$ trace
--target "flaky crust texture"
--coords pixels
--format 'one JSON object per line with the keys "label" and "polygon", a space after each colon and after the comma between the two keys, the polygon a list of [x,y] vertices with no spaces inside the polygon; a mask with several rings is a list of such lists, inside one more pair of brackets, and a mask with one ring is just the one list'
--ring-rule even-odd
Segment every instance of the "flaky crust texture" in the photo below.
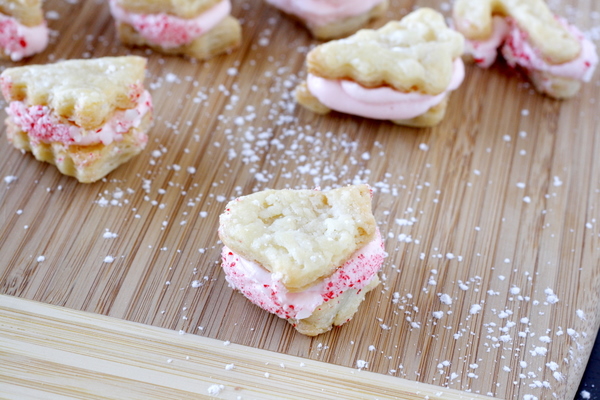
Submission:
{"label": "flaky crust texture", "polygon": [[135,107],[138,98],[143,91],[143,82],[146,64],[146,58],[134,56],[110,57],[86,60],[69,60],[46,65],[33,65],[6,69],[0,76],[2,91],[7,101],[23,101],[27,106],[38,105],[49,106],[59,118],[68,120],[85,129],[96,129],[103,125],[117,109],[127,109]]}
{"label": "flaky crust texture", "polygon": [[241,42],[241,27],[237,19],[231,16],[227,16],[222,21],[209,31],[187,44],[172,48],[166,48],[153,44],[145,38],[133,27],[120,21],[117,25],[117,29],[121,42],[130,46],[146,46],[164,54],[185,56],[201,60],[205,60],[217,55],[230,51],[238,47]]}
{"label": "flaky crust texture", "polygon": [[442,15],[436,11],[428,8],[421,8],[404,17],[401,21],[391,21],[378,30],[361,30],[347,38],[329,42],[314,48],[307,56],[308,73],[328,79],[345,79],[352,80],[368,88],[388,86],[402,92],[418,92],[435,96],[445,91],[451,80],[453,69],[453,61],[463,53],[464,37],[447,26]]}
{"label": "flaky crust texture", "polygon": [[332,329],[333,327],[342,325],[350,320],[358,310],[359,306],[364,300],[367,293],[379,285],[380,281],[378,277],[374,276],[370,283],[360,290],[354,289],[349,289],[339,296],[318,306],[311,316],[302,320],[290,319],[286,320],[294,326],[297,331],[308,336],[315,336],[326,332]]}
{"label": "flaky crust texture", "polygon": [[219,235],[223,243],[243,258],[256,262],[272,273],[276,274],[289,291],[299,291],[319,279],[330,275],[359,249],[375,238],[376,223],[371,210],[371,199],[370,188],[366,185],[355,185],[327,191],[311,190],[268,190],[241,197],[229,203],[220,218]]}
{"label": "flaky crust texture", "polygon": [[117,4],[121,6],[125,11],[142,14],[156,14],[163,13],[173,15],[181,18],[188,19],[194,18],[221,2],[223,0],[117,0]]}
{"label": "flaky crust texture", "polygon": [[551,64],[560,64],[573,60],[580,54],[581,46],[578,41],[554,15],[543,0],[456,0],[453,10],[453,16],[455,27],[469,40],[484,40],[492,34],[492,16],[496,15],[512,18],[522,31],[526,32],[528,41],[539,50],[544,60]]}
{"label": "flaky crust texture", "polygon": [[41,24],[44,20],[41,0],[0,0],[0,13],[13,17],[23,25],[33,27]]}

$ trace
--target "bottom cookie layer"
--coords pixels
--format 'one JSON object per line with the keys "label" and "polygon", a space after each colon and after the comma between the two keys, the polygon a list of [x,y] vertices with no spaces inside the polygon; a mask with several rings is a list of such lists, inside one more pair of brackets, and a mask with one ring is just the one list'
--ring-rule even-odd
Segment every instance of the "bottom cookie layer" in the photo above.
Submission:
{"label": "bottom cookie layer", "polygon": [[130,129],[123,137],[122,141],[115,141],[108,145],[100,144],[81,146],[66,146],[60,142],[46,143],[32,143],[28,135],[12,122],[9,117],[6,121],[8,141],[16,148],[23,151],[31,152],[37,160],[47,162],[56,166],[61,173],[74,177],[82,183],[90,183],[101,179],[120,165],[128,161],[143,150],[146,145],[148,138],[146,134],[152,123],[152,113],[147,113],[143,118],[139,127]]}
{"label": "bottom cookie layer", "polygon": [[229,51],[239,46],[241,42],[241,28],[238,20],[230,16],[228,16],[212,29],[188,44],[171,48],[167,48],[153,44],[138,33],[131,25],[122,22],[116,23],[120,41],[126,45],[135,46],[146,46],[164,54],[177,55],[182,55],[202,60],[208,59],[219,54]]}

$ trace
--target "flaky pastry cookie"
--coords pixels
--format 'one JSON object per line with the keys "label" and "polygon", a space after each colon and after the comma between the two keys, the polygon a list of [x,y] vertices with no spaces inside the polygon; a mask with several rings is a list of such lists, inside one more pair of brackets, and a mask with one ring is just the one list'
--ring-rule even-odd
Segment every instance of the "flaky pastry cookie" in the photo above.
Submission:
{"label": "flaky pastry cookie", "polygon": [[555,98],[568,98],[574,96],[579,90],[582,82],[590,81],[598,61],[595,45],[582,34],[576,27],[571,25],[564,19],[554,15],[543,0],[456,0],[453,10],[453,21],[456,29],[466,37],[465,58],[484,68],[488,67],[494,63],[499,49],[510,67],[519,67],[524,70],[538,91]]}
{"label": "flaky pastry cookie", "polygon": [[146,133],[152,123],[152,103],[150,94],[144,89],[143,82],[145,75],[146,59],[134,56],[110,57],[87,60],[69,60],[47,65],[34,65],[6,69],[0,76],[0,85],[4,96],[8,103],[6,124],[8,140],[18,149],[31,152],[39,160],[55,164],[63,174],[76,177],[80,182],[92,182],[100,179],[117,167],[139,153],[146,145],[148,138]]}
{"label": "flaky pastry cookie", "polygon": [[182,55],[197,59],[204,60],[238,47],[241,41],[241,28],[239,22],[230,15],[231,9],[231,0],[109,0],[110,10],[115,20],[120,40],[125,44],[133,46],[147,46],[162,53],[176,55]]}
{"label": "flaky pastry cookie", "polygon": [[348,321],[356,312],[366,293],[380,283],[377,275],[384,258],[383,243],[371,211],[371,194],[368,185],[357,185],[327,191],[311,190],[268,190],[237,198],[229,203],[220,218],[219,236],[223,242],[222,265],[228,282],[256,305],[287,320],[301,333],[312,336],[325,332]]}
{"label": "flaky pastry cookie", "polygon": [[42,4],[42,0],[0,0],[0,59],[9,59],[13,61],[19,61],[42,51],[47,47],[49,36],[49,32],[43,16]]}
{"label": "flaky pastry cookie", "polygon": [[398,21],[390,22],[378,30],[361,30],[347,38],[324,43],[310,51],[306,61],[308,73],[307,79],[296,88],[296,98],[299,103],[315,112],[323,114],[332,110],[374,119],[390,120],[398,124],[421,127],[434,125],[440,122],[444,116],[449,93],[460,85],[464,77],[464,67],[461,57],[464,39],[460,34],[448,28],[441,14],[429,8],[421,8]]}
{"label": "flaky pastry cookie", "polygon": [[329,40],[344,37],[355,32],[371,20],[384,14],[388,7],[389,0],[265,0],[270,4],[303,23],[315,38],[323,40]]}

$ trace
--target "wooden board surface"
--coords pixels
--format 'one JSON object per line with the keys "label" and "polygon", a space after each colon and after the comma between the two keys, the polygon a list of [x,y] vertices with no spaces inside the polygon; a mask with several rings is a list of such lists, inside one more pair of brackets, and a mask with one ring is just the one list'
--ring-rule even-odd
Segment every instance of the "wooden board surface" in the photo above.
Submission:
{"label": "wooden board surface", "polygon": [[[0,147],[0,177],[17,177],[0,181],[0,293],[176,331],[253,348],[351,368],[360,360],[368,362],[368,372],[504,399],[573,398],[599,325],[600,262],[600,153],[598,99],[600,93],[598,73],[576,98],[561,102],[537,95],[520,75],[500,65],[485,71],[469,66],[465,83],[452,95],[445,121],[433,129],[414,129],[335,114],[321,117],[295,106],[291,92],[304,75],[304,56],[314,42],[300,26],[259,1],[234,1],[233,14],[243,22],[244,37],[241,49],[207,62],[194,62],[119,46],[105,1],[45,1],[55,35],[47,51],[27,62],[43,63],[64,59],[134,53],[149,57],[148,86],[154,98],[156,119],[146,151],[99,183],[83,185],[5,144]],[[218,217],[228,199],[267,188],[325,188],[365,181],[375,187],[374,212],[386,239],[387,258],[382,272],[383,286],[371,293],[351,323],[313,339],[299,335],[284,321],[258,309],[228,287],[219,266]],[[599,6],[593,1],[550,1],[551,7],[598,40]],[[448,14],[449,2],[392,0],[390,12],[372,27],[405,15],[414,6],[431,6]]]}
{"label": "wooden board surface", "polygon": [[484,400],[488,397],[421,383],[359,369],[349,368],[216,340],[99,315],[7,296],[0,294],[0,349],[2,398],[15,400],[80,398],[107,399],[194,399],[214,397],[226,399],[339,399],[345,398],[362,399],[383,398],[407,400],[433,399],[456,400]]}

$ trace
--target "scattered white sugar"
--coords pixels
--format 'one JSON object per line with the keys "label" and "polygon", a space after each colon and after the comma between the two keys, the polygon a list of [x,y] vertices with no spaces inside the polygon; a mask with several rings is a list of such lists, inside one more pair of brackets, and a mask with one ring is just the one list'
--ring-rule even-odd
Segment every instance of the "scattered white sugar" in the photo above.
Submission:
{"label": "scattered white sugar", "polygon": [[224,341],[223,344],[224,346],[228,346],[232,343],[228,340],[226,341]]}
{"label": "scattered white sugar", "polygon": [[523,202],[528,203],[528,204],[531,203],[531,197],[527,196],[524,196],[523,198]]}
{"label": "scattered white sugar", "polygon": [[512,261],[508,258],[506,258],[502,261],[507,264],[511,262]]}
{"label": "scattered white sugar", "polygon": [[365,160],[365,161],[370,159],[371,157],[369,153],[368,152],[364,152],[361,156],[362,159]]}
{"label": "scattered white sugar", "polygon": [[527,136],[527,132],[525,131],[521,131],[520,130],[519,135],[522,138],[526,138]]}
{"label": "scattered white sugar", "polygon": [[46,257],[45,259],[45,256],[41,255],[37,257],[37,262],[41,262],[45,261]]}
{"label": "scattered white sugar", "polygon": [[473,304],[470,308],[469,313],[473,315],[479,313],[481,311],[482,307],[478,304]]}
{"label": "scattered white sugar", "polygon": [[188,166],[187,168],[187,172],[191,174],[195,174],[197,170],[196,169],[196,168],[192,166]]}
{"label": "scattered white sugar", "polygon": [[201,211],[199,214],[200,217],[202,218],[206,218],[208,215],[209,214],[205,211]]}
{"label": "scattered white sugar", "polygon": [[106,239],[110,239],[118,237],[118,234],[110,232],[107,228],[103,234],[103,238]]}
{"label": "scattered white sugar", "polygon": [[209,386],[207,390],[208,394],[211,396],[215,396],[219,395],[221,391],[225,388],[224,385],[216,384],[212,384],[214,385]]}
{"label": "scattered white sugar", "polygon": [[552,289],[548,288],[543,292],[546,294],[546,302],[550,304],[554,304],[558,302],[559,300],[559,298],[554,293]]}
{"label": "scattered white sugar", "polygon": [[231,370],[235,368],[235,366],[232,362],[232,364],[229,364],[225,365],[225,370]]}
{"label": "scattered white sugar", "polygon": [[503,275],[499,275],[498,278],[499,280],[503,281],[507,278]]}
{"label": "scattered white sugar", "polygon": [[370,345],[368,348],[368,351],[372,351],[371,352],[376,350],[376,347],[374,345]]}
{"label": "scattered white sugar", "polygon": [[270,373],[269,372],[265,372],[264,375],[265,378],[269,378],[270,377]]}
{"label": "scattered white sugar", "polygon": [[447,259],[450,260],[454,259],[455,257],[456,256],[452,253],[447,253],[446,256]]}
{"label": "scattered white sugar", "polygon": [[546,363],[546,366],[553,371],[556,371],[558,369],[559,365],[555,362],[548,362],[550,363]]}
{"label": "scattered white sugar", "polygon": [[443,311],[434,311],[433,313],[432,311],[432,316],[437,319],[441,319],[443,317],[444,313]]}
{"label": "scattered white sugar", "polygon": [[366,368],[368,368],[368,362],[364,360],[360,360],[360,359],[356,361],[356,365],[359,370]]}
{"label": "scattered white sugar", "polygon": [[16,176],[10,175],[8,175],[4,177],[4,181],[7,185],[8,184],[15,182],[18,178]]}
{"label": "scattered white sugar", "polygon": [[526,186],[526,184],[522,182],[519,182],[515,185],[519,188],[524,189]]}
{"label": "scattered white sugar", "polygon": [[590,392],[586,390],[582,390],[580,393],[581,398],[584,399],[591,399],[591,394]]}
{"label": "scattered white sugar", "polygon": [[221,203],[226,201],[228,199],[225,196],[219,195],[217,196],[215,197],[217,198],[215,198],[217,202],[221,202]]}
{"label": "scattered white sugar", "polygon": [[105,257],[103,261],[105,263],[110,263],[114,262],[115,258],[112,256],[109,255]]}
{"label": "scattered white sugar", "polygon": [[550,337],[548,336],[543,336],[539,337],[539,340],[544,343],[550,343],[552,341]]}
{"label": "scattered white sugar", "polygon": [[521,111],[521,115],[524,116],[528,116],[529,114],[529,110],[527,109],[522,109]]}
{"label": "scattered white sugar", "polygon": [[186,332],[183,330],[179,330],[179,335],[185,335]]}
{"label": "scattered white sugar", "polygon": [[419,143],[419,149],[423,151],[427,151],[429,150],[429,146],[425,143],[421,143],[420,145]]}
{"label": "scattered white sugar", "polygon": [[513,295],[518,295],[521,291],[521,289],[520,288],[516,286],[512,286],[509,291]]}
{"label": "scattered white sugar", "polygon": [[167,73],[165,76],[165,81],[169,83],[177,83],[181,82],[179,78],[176,74],[171,73]]}
{"label": "scattered white sugar", "polygon": [[227,75],[231,76],[235,76],[239,73],[238,72],[237,68],[233,67],[227,69]]}
{"label": "scattered white sugar", "polygon": [[503,365],[503,371],[508,372],[512,371],[511,370],[511,369],[510,367],[505,365],[504,367]]}
{"label": "scattered white sugar", "polygon": [[445,360],[443,361],[437,365],[438,370],[439,369],[443,369],[441,368],[447,367],[451,365],[451,362],[447,360]]}
{"label": "scattered white sugar", "polygon": [[443,304],[450,305],[452,304],[452,299],[450,295],[446,294],[440,294],[439,297],[440,300]]}
{"label": "scattered white sugar", "polygon": [[559,176],[554,176],[553,179],[553,186],[557,187],[562,186],[563,183]]}
{"label": "scattered white sugar", "polygon": [[579,309],[577,311],[576,309],[576,314],[580,319],[585,320],[586,320],[585,312],[583,310]]}
{"label": "scattered white sugar", "polygon": [[53,10],[50,10],[46,12],[45,16],[47,20],[56,20],[60,19],[60,14],[57,12]]}
{"label": "scattered white sugar", "polygon": [[548,349],[544,347],[540,347],[536,346],[535,348],[534,346],[534,350],[531,350],[530,353],[533,356],[545,356],[547,353]]}
{"label": "scattered white sugar", "polygon": [[503,135],[503,141],[508,142],[512,141],[511,140],[511,136],[507,134]]}
{"label": "scattered white sugar", "polygon": [[204,283],[198,280],[195,280],[191,282],[191,287],[193,288],[197,288],[203,286]]}
{"label": "scattered white sugar", "polygon": [[528,364],[526,361],[523,360],[519,362],[520,367],[523,368],[527,368]]}
{"label": "scattered white sugar", "polygon": [[587,229],[591,229],[593,228],[593,224],[591,222],[587,222],[585,225],[585,226]]}

